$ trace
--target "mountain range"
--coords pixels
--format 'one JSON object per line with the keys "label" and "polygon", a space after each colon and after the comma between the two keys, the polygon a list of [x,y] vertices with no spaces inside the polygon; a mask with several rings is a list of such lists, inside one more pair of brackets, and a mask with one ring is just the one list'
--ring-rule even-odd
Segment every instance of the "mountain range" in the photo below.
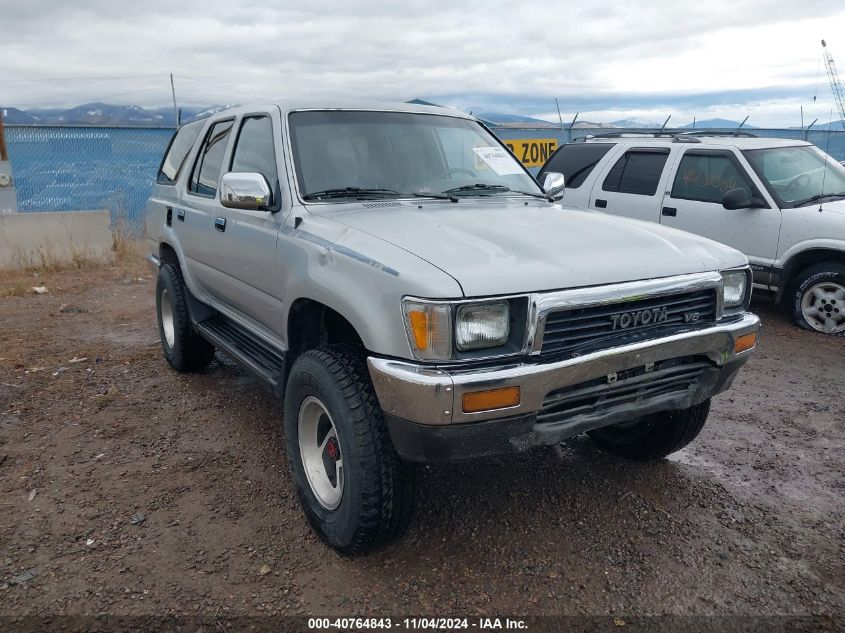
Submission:
{"label": "mountain range", "polygon": [[[94,102],[71,108],[53,108],[23,109],[0,106],[5,124],[13,125],[63,125],[173,127],[177,121],[172,107],[145,108],[133,105],[116,105]],[[474,116],[494,125],[504,127],[559,128],[559,123],[522,115],[492,112],[473,112]],[[660,128],[663,123],[636,118],[628,118],[609,122],[598,122],[579,120],[575,123],[575,128]],[[204,106],[186,106],[181,108],[181,123],[202,118],[234,106],[230,104]],[[695,129],[737,129],[741,122],[721,118],[695,121]],[[824,130],[828,125],[819,123],[814,126],[813,130]],[[834,121],[831,129],[844,129],[839,121]],[[694,127],[691,122],[679,127],[686,130]],[[744,124],[743,129],[756,129],[753,125]],[[564,126],[568,128],[570,121],[564,120]],[[417,99],[417,103],[429,103]],[[668,125],[675,130],[678,126]]]}
{"label": "mountain range", "polygon": [[[95,102],[85,104],[69,109],[60,108],[23,110],[18,108],[0,106],[3,112],[4,124],[54,125],[128,126],[158,127],[173,127],[177,120],[172,107],[163,107],[150,109],[132,105],[113,105]],[[233,105],[214,105],[212,106],[189,106],[181,108],[181,122],[183,123],[208,116]]]}

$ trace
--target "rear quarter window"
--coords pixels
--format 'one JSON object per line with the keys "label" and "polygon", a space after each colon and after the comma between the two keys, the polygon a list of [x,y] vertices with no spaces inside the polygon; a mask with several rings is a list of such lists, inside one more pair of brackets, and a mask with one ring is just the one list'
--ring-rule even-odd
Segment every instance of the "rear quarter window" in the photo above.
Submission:
{"label": "rear quarter window", "polygon": [[160,184],[173,185],[181,173],[186,160],[203,126],[203,121],[197,121],[180,127],[173,136],[161,164],[156,180]]}
{"label": "rear quarter window", "polygon": [[633,149],[626,151],[609,172],[602,186],[603,191],[653,196],[656,192],[663,170],[669,154],[669,149]]}
{"label": "rear quarter window", "polygon": [[561,146],[549,159],[541,169],[538,175],[538,180],[541,184],[546,172],[555,172],[562,173],[565,178],[566,188],[573,189],[579,188],[586,180],[599,161],[614,147],[615,143],[573,143]]}

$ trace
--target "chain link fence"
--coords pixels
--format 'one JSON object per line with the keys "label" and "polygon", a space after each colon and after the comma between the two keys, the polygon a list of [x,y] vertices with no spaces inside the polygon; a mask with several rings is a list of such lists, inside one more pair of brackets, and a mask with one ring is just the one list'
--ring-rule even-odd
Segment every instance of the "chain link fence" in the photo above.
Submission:
{"label": "chain link fence", "polygon": [[139,225],[161,159],[173,132],[173,128],[128,128],[30,126],[6,126],[7,140],[19,211],[109,210],[113,222],[124,222],[130,225]]}
{"label": "chain link fence", "polygon": [[[113,221],[140,228],[146,200],[149,195],[160,161],[173,132],[170,128],[19,126],[10,125],[5,128],[16,190],[19,212],[105,209],[110,212]],[[608,128],[518,128],[506,127],[492,130],[504,141],[520,139],[553,139],[559,144],[593,135],[612,133],[651,133],[661,130]],[[758,136],[808,140],[829,153],[837,160],[845,161],[845,132],[825,130],[767,129],[754,128],[745,130]],[[662,132],[694,132],[688,129],[673,129]],[[534,165],[529,170],[536,175],[540,166]]]}

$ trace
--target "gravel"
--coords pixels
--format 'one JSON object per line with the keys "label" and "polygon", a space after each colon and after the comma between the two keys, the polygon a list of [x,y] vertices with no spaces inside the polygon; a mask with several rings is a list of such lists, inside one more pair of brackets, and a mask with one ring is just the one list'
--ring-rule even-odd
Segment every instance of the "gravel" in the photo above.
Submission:
{"label": "gravel", "polygon": [[366,558],[344,559],[325,547],[311,532],[299,509],[283,449],[280,403],[221,355],[202,374],[180,375],[167,368],[157,343],[152,278],[113,268],[51,275],[41,281],[51,292],[0,298],[0,614],[227,614],[438,615],[459,614],[574,614],[642,616],[647,614],[842,615],[845,604],[843,553],[843,439],[845,431],[845,340],[798,330],[776,308],[760,300],[753,305],[765,322],[761,345],[730,391],[715,399],[711,417],[696,443],[665,461],[642,465],[610,457],[583,437],[565,443],[560,462],[544,452],[419,469],[419,500],[410,530],[402,540]]}

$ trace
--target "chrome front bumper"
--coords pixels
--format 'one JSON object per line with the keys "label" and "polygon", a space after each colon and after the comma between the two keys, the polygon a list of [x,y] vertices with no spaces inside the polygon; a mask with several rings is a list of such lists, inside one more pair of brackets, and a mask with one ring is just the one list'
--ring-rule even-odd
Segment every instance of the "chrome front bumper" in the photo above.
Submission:
{"label": "chrome front bumper", "polygon": [[[604,350],[557,362],[545,363],[525,363],[479,369],[424,365],[376,357],[368,357],[369,372],[382,408],[388,416],[420,425],[440,427],[507,418],[530,416],[539,412],[548,393],[620,372],[670,359],[693,356],[708,357],[718,374],[704,392],[697,395],[704,399],[727,388],[736,372],[752,353],[753,348],[739,353],[734,352],[736,338],[758,331],[760,322],[756,315],[745,313],[737,320],[667,337]],[[462,412],[463,393],[512,386],[520,387],[521,399],[517,406],[474,413]],[[635,408],[631,409],[631,419],[651,411],[644,405],[642,412]]]}

